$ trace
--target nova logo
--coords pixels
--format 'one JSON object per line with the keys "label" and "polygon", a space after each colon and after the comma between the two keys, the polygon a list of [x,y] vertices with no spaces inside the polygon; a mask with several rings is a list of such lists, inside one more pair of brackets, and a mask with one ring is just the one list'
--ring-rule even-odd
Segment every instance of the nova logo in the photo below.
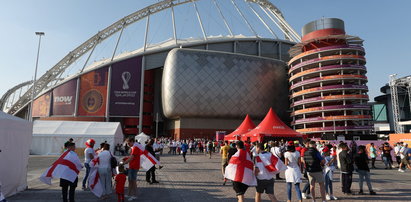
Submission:
{"label": "nova logo", "polygon": [[57,96],[54,98],[54,102],[57,103],[61,103],[61,102],[65,104],[71,104],[73,96]]}

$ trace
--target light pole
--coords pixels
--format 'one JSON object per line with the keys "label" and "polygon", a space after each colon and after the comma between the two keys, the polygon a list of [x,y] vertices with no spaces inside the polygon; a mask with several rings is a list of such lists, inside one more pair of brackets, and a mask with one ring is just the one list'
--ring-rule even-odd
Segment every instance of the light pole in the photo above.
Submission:
{"label": "light pole", "polygon": [[35,90],[36,83],[37,71],[38,67],[39,55],[40,51],[41,37],[45,35],[45,33],[43,32],[35,32],[36,35],[39,36],[39,41],[38,46],[37,57],[36,61],[34,77],[33,82],[32,88],[31,101],[29,121],[30,121],[34,120],[32,118],[33,106]]}

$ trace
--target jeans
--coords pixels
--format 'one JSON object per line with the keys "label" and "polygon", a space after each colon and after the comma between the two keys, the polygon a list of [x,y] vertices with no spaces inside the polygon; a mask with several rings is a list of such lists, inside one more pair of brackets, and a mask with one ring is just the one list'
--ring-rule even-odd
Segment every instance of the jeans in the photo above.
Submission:
{"label": "jeans", "polygon": [[342,190],[343,193],[351,193],[352,176],[352,175],[351,171],[350,173],[341,173]]}
{"label": "jeans", "polygon": [[111,182],[112,184],[111,177],[112,173],[111,172],[111,168],[98,168],[98,172],[101,182],[103,190],[102,196],[107,195],[112,193],[112,188]]}
{"label": "jeans", "polygon": [[88,177],[90,172],[90,168],[89,163],[84,163],[84,165],[86,169],[86,173],[84,178],[82,182],[82,187],[85,188],[86,188],[86,185]]}
{"label": "jeans", "polygon": [[[292,196],[292,184],[294,183],[288,182],[287,183],[287,194],[288,200],[292,201],[291,200]],[[300,188],[300,183],[297,183],[295,184],[294,185],[296,191],[297,197],[298,200],[302,200],[302,194]]]}
{"label": "jeans", "polygon": [[391,165],[391,160],[390,159],[392,158],[385,156],[383,156],[383,160],[386,167],[387,168],[391,168],[392,164]]}
{"label": "jeans", "polygon": [[358,170],[359,178],[359,187],[361,192],[363,189],[363,185],[364,177],[367,184],[369,191],[372,191],[372,187],[370,179],[370,172],[365,170]]}
{"label": "jeans", "polygon": [[325,190],[327,194],[333,195],[333,188],[332,181],[332,177],[330,172],[326,172],[328,173],[325,176]]}

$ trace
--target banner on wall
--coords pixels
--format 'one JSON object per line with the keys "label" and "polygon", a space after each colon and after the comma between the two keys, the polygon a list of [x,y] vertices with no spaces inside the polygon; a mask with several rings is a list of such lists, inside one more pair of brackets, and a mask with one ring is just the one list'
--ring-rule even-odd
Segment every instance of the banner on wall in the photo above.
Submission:
{"label": "banner on wall", "polygon": [[112,65],[111,74],[110,102],[109,109],[109,116],[139,116],[140,95],[141,83],[141,65],[142,57],[136,57],[116,63]]}
{"label": "banner on wall", "polygon": [[108,71],[107,66],[99,69],[85,74],[80,77],[80,93],[78,111],[78,116],[105,116],[107,91]]}
{"label": "banner on wall", "polygon": [[51,93],[49,92],[41,96],[34,100],[33,104],[32,117],[44,117],[49,116],[51,100]]}
{"label": "banner on wall", "polygon": [[52,115],[74,115],[76,98],[77,78],[72,80],[58,87],[53,90],[53,100]]}

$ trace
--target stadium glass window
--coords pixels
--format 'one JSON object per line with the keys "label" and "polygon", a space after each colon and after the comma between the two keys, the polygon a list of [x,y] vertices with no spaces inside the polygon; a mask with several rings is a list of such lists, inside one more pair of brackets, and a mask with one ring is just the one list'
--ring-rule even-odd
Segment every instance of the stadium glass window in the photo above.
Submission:
{"label": "stadium glass window", "polygon": [[388,121],[387,116],[387,112],[386,105],[384,104],[375,104],[373,105],[372,106],[373,120],[376,121]]}

